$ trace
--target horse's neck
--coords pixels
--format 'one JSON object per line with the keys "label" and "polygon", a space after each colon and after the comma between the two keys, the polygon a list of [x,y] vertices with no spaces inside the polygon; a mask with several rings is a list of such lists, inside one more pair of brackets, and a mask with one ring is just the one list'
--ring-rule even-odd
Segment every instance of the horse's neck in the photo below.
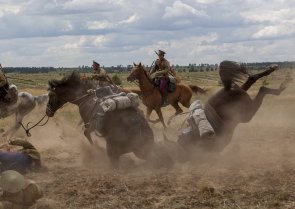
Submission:
{"label": "horse's neck", "polygon": [[81,95],[77,97],[78,98],[71,100],[73,101],[68,101],[71,103],[78,106],[79,110],[79,112],[81,116],[84,121],[84,122],[89,121],[92,116],[91,117],[91,113],[93,109],[95,106],[94,96],[89,95],[88,97],[86,91],[84,95]]}
{"label": "horse's neck", "polygon": [[144,93],[142,94],[148,93],[154,90],[154,86],[148,77],[143,71],[142,74],[140,76],[139,82],[139,86],[141,90]]}

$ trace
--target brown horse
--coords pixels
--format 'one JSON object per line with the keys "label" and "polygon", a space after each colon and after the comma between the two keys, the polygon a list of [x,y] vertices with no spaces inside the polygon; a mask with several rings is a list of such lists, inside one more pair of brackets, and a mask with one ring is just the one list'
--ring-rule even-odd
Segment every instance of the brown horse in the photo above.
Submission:
{"label": "brown horse", "polygon": [[[142,94],[142,102],[146,105],[147,109],[147,114],[146,112],[147,119],[151,122],[157,122],[160,120],[164,127],[166,127],[161,110],[162,104],[162,97],[159,89],[155,87],[144,68],[144,67],[140,62],[138,65],[134,63],[134,67],[132,69],[130,74],[126,79],[131,82],[138,80],[140,89]],[[179,114],[183,112],[178,103],[179,102],[184,106],[188,108],[190,106],[190,102],[193,92],[195,93],[199,92],[205,95],[206,90],[194,85],[186,85],[182,83],[176,83],[176,88],[174,92],[168,93],[168,103],[172,105],[176,111],[174,115],[169,118],[168,125],[174,117]],[[159,118],[159,120],[154,121],[150,120],[150,116],[153,110],[155,110]]]}
{"label": "brown horse", "polygon": [[[276,95],[280,95],[282,91],[286,88],[286,84],[291,80],[285,80],[278,89],[273,89],[261,86],[258,93],[252,100],[246,91],[259,79],[270,74],[279,68],[277,65],[272,65],[266,70],[260,73],[252,75],[249,74],[244,66],[232,61],[224,61],[220,63],[220,70],[219,72],[222,83],[224,87],[210,98],[205,104],[205,112],[208,119],[214,129],[217,137],[213,139],[201,139],[198,133],[181,134],[178,141],[179,144],[188,149],[186,153],[192,153],[196,154],[194,147],[204,148],[208,151],[218,152],[222,150],[225,146],[229,144],[232,138],[235,129],[239,123],[248,123],[253,117],[261,106],[263,99],[267,94]],[[241,81],[246,75],[246,81],[240,87],[237,83],[237,81]],[[190,149],[193,152],[189,152]]]}

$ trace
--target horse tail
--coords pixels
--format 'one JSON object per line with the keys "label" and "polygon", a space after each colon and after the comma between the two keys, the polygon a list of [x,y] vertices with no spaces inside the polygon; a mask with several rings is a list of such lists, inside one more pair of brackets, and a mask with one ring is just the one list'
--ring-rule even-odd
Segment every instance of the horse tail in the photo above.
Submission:
{"label": "horse tail", "polygon": [[48,94],[41,94],[43,95],[35,96],[34,95],[34,99],[37,105],[42,105],[47,102],[49,98]]}
{"label": "horse tail", "polygon": [[241,82],[241,80],[243,80],[245,76],[249,76],[249,74],[247,71],[247,69],[244,64],[240,64],[236,62],[225,60],[226,61],[222,61],[219,66],[219,73],[221,81],[225,89],[226,90],[230,90],[232,86],[233,83],[237,82]]}
{"label": "horse tail", "polygon": [[196,94],[198,93],[205,94],[206,94],[208,90],[195,85],[188,85],[192,91]]}

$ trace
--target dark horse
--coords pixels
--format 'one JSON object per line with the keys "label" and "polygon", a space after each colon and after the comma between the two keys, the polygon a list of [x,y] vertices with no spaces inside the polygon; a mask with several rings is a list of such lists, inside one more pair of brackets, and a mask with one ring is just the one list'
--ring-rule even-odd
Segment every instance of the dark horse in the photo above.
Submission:
{"label": "dark horse", "polygon": [[[103,120],[102,130],[100,132],[106,140],[106,145],[107,153],[113,166],[117,168],[119,158],[121,154],[132,152],[138,157],[142,159],[147,159],[154,145],[154,138],[153,133],[141,111],[135,108],[127,108],[129,109],[116,110],[111,112],[107,112]],[[71,75],[67,76],[60,80],[53,80],[49,81],[49,100],[47,106],[46,114],[50,117],[52,117],[58,109],[68,102],[76,105],[79,107],[79,111],[86,127],[84,134],[87,137],[91,144],[93,143],[90,134],[95,128],[95,118],[97,105],[95,99],[95,94],[88,94],[87,90],[94,88],[92,81],[80,79],[78,72],[73,72]]]}
{"label": "dark horse", "polygon": [[[246,123],[251,120],[260,107],[264,98],[267,94],[280,95],[281,93],[286,87],[287,79],[282,83],[278,89],[272,89],[262,86],[254,99],[251,99],[247,92],[247,91],[257,80],[274,72],[279,67],[276,65],[272,65],[266,70],[260,73],[252,75],[249,74],[245,66],[231,61],[224,61],[220,63],[220,68],[219,72],[222,83],[224,87],[214,95],[208,99],[208,100],[205,104],[205,112],[208,119],[215,131],[216,135],[216,139],[200,139],[199,134],[192,134],[185,137],[181,135],[178,141],[180,144],[189,149],[195,145],[210,151],[217,152],[221,151],[226,145],[228,145],[232,138],[234,130],[239,123]],[[240,86],[237,85],[237,81],[241,81],[246,78],[244,83]]]}

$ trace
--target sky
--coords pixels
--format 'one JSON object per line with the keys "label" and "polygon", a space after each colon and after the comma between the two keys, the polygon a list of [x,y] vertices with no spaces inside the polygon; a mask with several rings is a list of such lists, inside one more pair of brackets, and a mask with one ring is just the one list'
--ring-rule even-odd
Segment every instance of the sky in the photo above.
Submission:
{"label": "sky", "polygon": [[295,49],[295,0],[155,0],[0,0],[0,61],[3,67],[13,66],[17,67],[24,66],[29,67],[38,66],[73,67],[85,65],[91,66],[93,59],[105,66],[127,65],[141,62],[146,65],[150,65],[157,57],[154,51],[160,49],[165,51],[170,64],[188,65],[194,63],[198,64],[205,63],[214,64],[226,59],[240,62],[289,61],[294,61]]}

